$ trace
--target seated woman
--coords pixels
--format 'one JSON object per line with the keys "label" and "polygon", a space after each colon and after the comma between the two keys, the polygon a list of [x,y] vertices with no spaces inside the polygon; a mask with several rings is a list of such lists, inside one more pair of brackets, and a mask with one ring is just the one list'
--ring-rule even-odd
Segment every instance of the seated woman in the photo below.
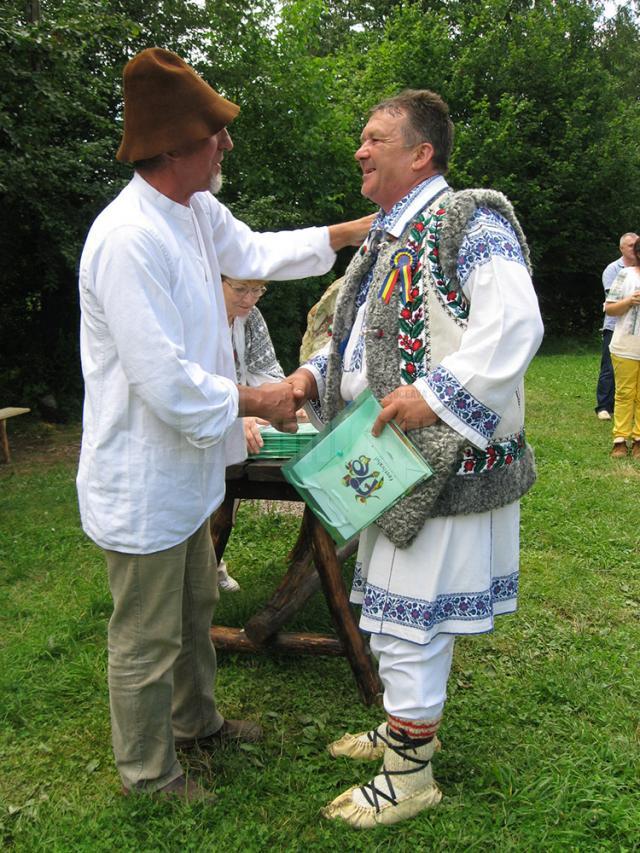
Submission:
{"label": "seated woman", "polygon": [[[256,304],[267,290],[266,282],[259,280],[238,280],[223,275],[222,279],[225,304],[232,340],[238,384],[254,386],[267,382],[276,382],[284,379],[284,373],[277,360],[274,348],[264,319]],[[258,453],[264,442],[260,433],[260,426],[268,423],[254,417],[244,417],[243,423],[246,446],[243,450],[242,457],[246,456],[246,449],[251,453]],[[221,560],[218,569],[218,585],[221,590],[232,592],[240,590],[238,582],[228,574],[225,562]]]}
{"label": "seated woman", "polygon": [[[266,382],[276,382],[284,379],[284,373],[276,357],[275,351],[263,316],[257,307],[257,303],[267,290],[266,282],[259,280],[237,280],[223,275],[222,279],[225,305],[230,328],[238,383],[250,386],[256,386]],[[243,421],[246,442],[249,453],[257,453],[263,445],[258,424],[267,422],[251,417],[245,417]]]}

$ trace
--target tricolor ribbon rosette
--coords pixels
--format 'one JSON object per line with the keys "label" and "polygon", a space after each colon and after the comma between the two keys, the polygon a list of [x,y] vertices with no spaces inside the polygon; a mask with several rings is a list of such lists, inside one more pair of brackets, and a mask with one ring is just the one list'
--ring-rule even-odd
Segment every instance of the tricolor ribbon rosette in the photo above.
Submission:
{"label": "tricolor ribbon rosette", "polygon": [[417,262],[417,258],[416,254],[412,249],[406,248],[395,250],[390,259],[391,269],[384,281],[380,289],[378,296],[388,305],[392,293],[397,281],[400,280],[401,289],[400,294],[401,299],[404,306],[408,303],[410,295],[412,279],[412,273],[416,266]]}

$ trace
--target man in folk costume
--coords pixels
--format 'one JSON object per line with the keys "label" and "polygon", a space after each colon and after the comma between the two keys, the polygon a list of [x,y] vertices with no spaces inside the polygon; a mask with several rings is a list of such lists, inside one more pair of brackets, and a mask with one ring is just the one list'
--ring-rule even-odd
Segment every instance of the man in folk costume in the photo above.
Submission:
{"label": "man in folk costume", "polygon": [[495,615],[515,611],[518,582],[519,540],[519,499],[535,481],[534,457],[525,439],[523,376],[542,339],[543,328],[531,279],[528,246],[509,202],[502,194],[488,190],[451,191],[444,177],[454,137],[447,105],[434,92],[409,90],[374,107],[355,156],[362,169],[362,193],[381,208],[367,239],[348,267],[336,308],[330,344],[288,379],[324,421],[330,418],[368,386],[384,406],[372,432],[376,435],[394,418],[434,467],[435,475],[381,517],[361,535],[351,600],[362,605],[361,628],[371,634],[371,649],[378,659],[387,719],[373,731],[343,737],[328,747],[332,755],[361,759],[384,758],[379,772],[368,783],[350,788],[325,808],[323,814],[361,828],[395,823],[439,802],[441,794],[433,779],[430,762],[435,751],[456,635],[491,631]]}

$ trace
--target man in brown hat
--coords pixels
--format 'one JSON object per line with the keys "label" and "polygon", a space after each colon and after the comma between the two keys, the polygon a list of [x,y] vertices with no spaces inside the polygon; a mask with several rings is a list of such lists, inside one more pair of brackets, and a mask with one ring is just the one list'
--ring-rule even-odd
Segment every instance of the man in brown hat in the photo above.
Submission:
{"label": "man in brown hat", "polygon": [[295,431],[296,398],[289,383],[266,384],[253,389],[237,385],[219,269],[237,278],[289,279],[322,274],[332,266],[337,248],[358,243],[368,231],[369,218],[335,226],[269,234],[253,233],[206,190],[220,188],[222,158],[233,146],[227,127],[240,108],[219,95],[173,52],[151,47],[133,58],[124,69],[125,130],[117,158],[134,164],[134,178],[95,221],[87,237],[80,264],[81,350],[85,387],[84,430],[77,484],[83,529],[105,552],[114,609],[109,625],[109,682],[114,754],[125,792],[143,790],[192,799],[207,795],[183,774],[175,749],[210,748],[229,738],[255,740],[261,734],[258,724],[223,719],[214,700],[216,658],[209,632],[217,591],[215,560],[207,520],[223,499],[225,466],[238,416],[257,415]]}

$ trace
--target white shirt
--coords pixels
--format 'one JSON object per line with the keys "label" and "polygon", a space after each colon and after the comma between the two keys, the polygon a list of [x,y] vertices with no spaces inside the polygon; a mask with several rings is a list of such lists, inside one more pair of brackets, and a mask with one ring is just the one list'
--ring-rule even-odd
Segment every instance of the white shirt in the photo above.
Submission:
{"label": "white shirt", "polygon": [[[610,344],[610,353],[618,357],[634,360],[640,360],[640,310],[638,306],[632,306],[624,314],[616,316],[617,321]],[[606,302],[613,303],[631,296],[636,290],[640,290],[640,268],[636,266],[622,268],[615,279],[607,295]]]}
{"label": "white shirt", "polygon": [[[617,275],[624,267],[624,260],[621,256],[620,258],[610,263],[603,272],[602,277],[603,286],[605,293],[605,300],[610,290]],[[614,330],[618,317],[604,314],[602,330]]]}
{"label": "white shirt", "polygon": [[152,553],[180,543],[193,534],[224,498],[225,437],[238,418],[238,396],[229,331],[221,286],[220,267],[236,278],[289,279],[325,273],[335,261],[326,227],[257,235],[239,221],[209,193],[196,193],[185,207],[160,194],[137,174],[122,192],[96,219],[87,237],[80,264],[81,354],[85,385],[84,430],[77,483],[82,524],[86,533],[102,548],[130,553]]}

